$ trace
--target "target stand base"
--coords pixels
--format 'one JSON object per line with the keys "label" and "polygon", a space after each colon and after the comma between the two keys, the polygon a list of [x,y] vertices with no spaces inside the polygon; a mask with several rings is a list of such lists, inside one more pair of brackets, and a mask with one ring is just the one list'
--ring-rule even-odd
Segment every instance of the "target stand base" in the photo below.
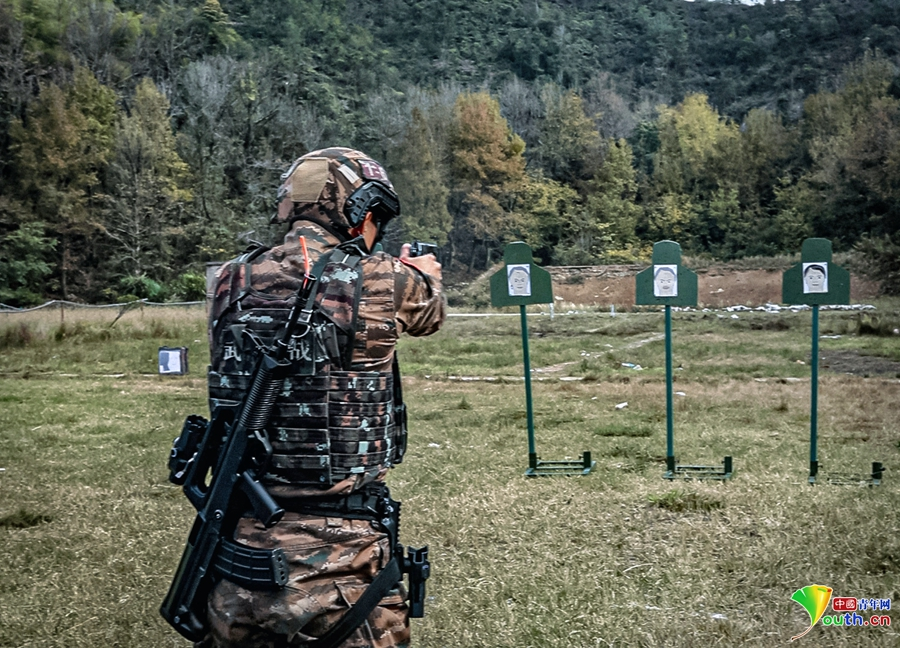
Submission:
{"label": "target stand base", "polygon": [[683,479],[686,480],[718,480],[722,481],[731,479],[733,472],[733,461],[732,456],[725,456],[722,465],[711,466],[705,465],[684,465],[676,464],[676,458],[670,457],[666,457],[667,469],[663,476],[667,480]]}
{"label": "target stand base", "polygon": [[526,477],[552,476],[569,476],[588,475],[596,465],[596,461],[592,461],[590,451],[585,451],[580,461],[570,460],[548,461],[543,461],[539,460],[536,454],[529,454],[529,467],[524,473]]}
{"label": "target stand base", "polygon": [[[825,475],[825,481],[830,484],[837,485],[863,485],[871,487],[880,485],[883,478],[883,473],[885,469],[882,462],[872,462],[871,475],[857,475],[846,473],[834,473]],[[818,470],[819,467],[818,462],[810,462],[810,468],[809,483],[813,485],[817,484]]]}

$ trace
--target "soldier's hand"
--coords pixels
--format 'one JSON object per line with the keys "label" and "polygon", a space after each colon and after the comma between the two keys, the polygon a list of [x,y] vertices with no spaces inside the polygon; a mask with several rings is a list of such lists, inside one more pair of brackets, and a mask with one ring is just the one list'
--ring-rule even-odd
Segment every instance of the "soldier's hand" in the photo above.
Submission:
{"label": "soldier's hand", "polygon": [[410,243],[402,245],[400,257],[401,261],[409,265],[414,267],[430,277],[440,282],[442,278],[441,265],[433,254],[429,254],[422,256],[410,257]]}

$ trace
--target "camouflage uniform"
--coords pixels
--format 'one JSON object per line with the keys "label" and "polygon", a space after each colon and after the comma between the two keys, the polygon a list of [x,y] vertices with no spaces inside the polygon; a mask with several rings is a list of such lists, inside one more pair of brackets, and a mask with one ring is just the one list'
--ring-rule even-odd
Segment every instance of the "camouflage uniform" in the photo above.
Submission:
{"label": "camouflage uniform", "polygon": [[[220,580],[210,595],[208,607],[210,634],[198,646],[270,648],[298,646],[326,632],[359,597],[366,587],[391,558],[388,537],[369,521],[305,515],[289,511],[277,525],[268,529],[251,517],[242,518],[233,538],[240,543],[260,548],[282,548],[291,567],[288,586],[274,591],[247,590],[227,580]],[[363,257],[358,266],[361,286],[350,370],[373,372],[389,378],[397,338],[402,331],[417,337],[437,331],[445,318],[445,301],[438,285],[414,268],[382,252]],[[281,245],[261,254],[249,264],[231,262],[221,268],[210,316],[211,369],[210,374],[211,407],[216,405],[215,375],[226,362],[222,344],[225,315],[234,305],[234,292],[244,283],[249,268],[251,294],[265,293],[269,297],[289,298],[296,290],[305,268],[299,237],[306,239],[311,265],[341,242],[318,217],[316,223],[303,219],[296,221]],[[410,641],[408,614],[403,585],[398,584],[342,646],[346,648],[408,646]],[[262,481],[281,503],[310,496],[348,495],[369,483],[383,481],[388,467],[381,464],[323,487],[285,483],[270,475]],[[347,319],[346,297],[333,277],[321,285],[316,297],[318,307],[329,309],[335,320]]]}

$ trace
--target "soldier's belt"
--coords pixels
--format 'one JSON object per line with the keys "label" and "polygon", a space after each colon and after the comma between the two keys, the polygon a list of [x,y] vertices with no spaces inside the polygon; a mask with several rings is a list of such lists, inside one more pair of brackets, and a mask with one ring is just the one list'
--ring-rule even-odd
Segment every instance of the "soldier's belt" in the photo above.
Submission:
{"label": "soldier's belt", "polygon": [[[431,574],[427,546],[417,549],[410,547],[408,557],[399,541],[400,503],[391,499],[388,485],[377,482],[347,496],[320,498],[308,497],[288,498],[282,497],[278,501],[285,509],[303,515],[369,520],[378,524],[388,535],[391,548],[391,557],[387,564],[375,577],[355,604],[321,637],[308,643],[309,648],[335,648],[343,643],[368,617],[385,595],[402,582],[402,573],[408,573],[410,584],[408,601],[410,617],[417,618],[424,616],[425,582]],[[216,572],[246,589],[271,589],[285,586],[288,579],[287,566],[282,549],[269,550],[254,549],[222,539],[214,565]]]}
{"label": "soldier's belt", "polygon": [[[253,548],[222,538],[212,566],[218,575],[246,589],[256,590],[277,589],[284,586],[288,580],[288,567],[284,551],[279,548],[272,550]],[[323,498],[284,498],[277,500],[285,510],[304,515],[366,520],[377,522],[382,525],[385,514],[385,498],[390,496],[388,488],[385,484],[373,484],[362,490],[346,496]],[[399,574],[394,583],[400,579]]]}
{"label": "soldier's belt", "polygon": [[288,497],[275,497],[279,504],[287,511],[299,514],[320,517],[336,517],[376,521],[380,522],[385,514],[385,500],[390,498],[389,488],[383,484],[374,484],[345,496],[323,498],[307,497],[292,498]]}

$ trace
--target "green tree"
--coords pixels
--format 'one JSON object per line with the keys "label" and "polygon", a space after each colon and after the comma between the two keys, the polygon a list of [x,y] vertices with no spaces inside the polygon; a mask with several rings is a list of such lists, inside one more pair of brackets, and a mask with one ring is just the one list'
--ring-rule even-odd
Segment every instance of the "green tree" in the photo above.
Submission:
{"label": "green tree", "polygon": [[542,257],[545,261],[566,264],[582,264],[594,262],[597,253],[605,240],[605,232],[600,224],[586,213],[581,197],[575,189],[556,180],[545,178],[538,172],[529,174],[519,195],[519,208],[524,216],[524,223],[527,227],[520,237],[532,246],[536,255]]}
{"label": "green tree", "polygon": [[104,169],[111,150],[116,113],[115,96],[111,90],[101,85],[87,69],[77,68],[73,85],[64,90],[53,84],[44,87],[37,99],[28,106],[24,120],[14,120],[11,127],[12,149],[19,176],[21,194],[39,221],[44,223],[49,234],[57,241],[57,272],[60,280],[59,289],[64,299],[70,298],[70,278],[73,272],[83,278],[90,272],[84,259],[88,253],[92,236],[98,231],[101,197],[98,193],[101,173]]}
{"label": "green tree", "polygon": [[788,226],[787,213],[781,214],[775,191],[781,178],[789,177],[797,154],[794,137],[784,126],[779,115],[763,109],[753,109],[744,117],[737,135],[721,138],[717,145],[717,151],[705,168],[707,179],[702,184],[710,189],[701,202],[701,220],[705,226],[702,235],[703,247],[719,258],[733,258],[746,255],[765,255],[795,249],[798,241],[779,238],[789,231],[796,230],[794,225]]}
{"label": "green tree", "polygon": [[900,295],[900,245],[889,234],[880,237],[870,236],[864,236],[853,246],[857,257],[862,259],[862,270],[880,284],[881,293],[892,295]]}
{"label": "green tree", "polygon": [[811,223],[816,234],[834,239],[838,247],[850,247],[863,233],[890,234],[900,229],[900,133],[900,102],[888,92],[897,77],[896,67],[882,56],[871,54],[845,68],[840,89],[835,92],[822,92],[808,98],[804,105],[803,135],[811,163],[802,180],[817,199],[796,205]]}
{"label": "green tree", "polygon": [[64,46],[66,32],[77,10],[77,3],[73,0],[20,0],[13,3],[16,16],[23,24],[26,48],[37,68],[55,68],[66,63],[68,56]]}
{"label": "green tree", "polygon": [[198,20],[206,30],[207,52],[212,53],[227,52],[232,50],[241,43],[240,37],[231,25],[229,18],[222,8],[218,0],[204,0],[202,8],[198,9]]}
{"label": "green tree", "polygon": [[239,249],[238,233],[246,228],[247,220],[230,202],[227,168],[234,164],[239,169],[243,159],[240,144],[233,136],[234,107],[240,92],[240,71],[237,61],[226,57],[215,57],[189,64],[184,70],[179,83],[178,106],[184,115],[178,135],[178,152],[191,170],[191,188],[194,199],[190,207],[187,235],[193,247],[202,259],[220,259],[232,257]]}
{"label": "green tree", "polygon": [[764,109],[754,108],[749,111],[741,125],[738,146],[734,151],[735,163],[732,167],[735,171],[735,180],[740,186],[742,204],[769,201],[773,195],[773,189],[779,178],[783,175],[788,164],[796,154],[796,138],[784,125],[781,117],[774,112]]}
{"label": "green tree", "polygon": [[535,155],[540,165],[551,179],[572,184],[591,176],[600,160],[600,136],[592,120],[585,113],[582,99],[573,91],[562,92],[554,85],[544,86],[541,96],[545,111],[545,115],[540,127],[539,143]]}
{"label": "green tree", "polygon": [[637,244],[636,228],[642,213],[642,208],[636,203],[638,187],[633,162],[633,151],[624,139],[608,142],[606,154],[602,164],[588,185],[586,204],[586,210],[594,222],[604,224],[604,233],[607,238],[608,247],[602,251],[601,258],[607,258],[617,252],[621,255],[628,256],[628,250]]}
{"label": "green tree", "polygon": [[486,93],[462,93],[457,98],[449,138],[453,192],[451,200],[455,208],[455,241],[458,246],[471,249],[470,267],[475,264],[474,243],[481,244],[488,265],[493,254],[503,243],[523,229],[522,214],[516,211],[517,193],[525,176],[524,141],[509,128],[505,119],[501,116],[498,101]]}
{"label": "green tree", "polygon": [[172,251],[171,238],[180,232],[178,218],[182,205],[191,195],[182,188],[189,170],[176,151],[175,140],[169,120],[169,102],[151,80],[146,78],[137,85],[131,104],[130,115],[121,115],[117,123],[115,146],[109,169],[110,191],[105,218],[105,231],[114,242],[115,264],[119,272],[137,279],[147,274],[158,280],[166,280],[171,272]]}
{"label": "green tree", "polygon": [[488,188],[519,180],[524,176],[524,141],[511,130],[505,119],[501,116],[498,101],[485,92],[473,93],[462,93],[457,97],[454,113],[454,121],[450,135],[451,169],[454,178],[459,184]]}
{"label": "green tree", "polygon": [[651,205],[648,211],[648,233],[653,238],[673,238],[698,251],[708,246],[712,224],[704,215],[703,207],[722,184],[723,176],[727,176],[727,157],[722,152],[733,149],[738,136],[738,127],[725,120],[709,105],[707,95],[693,93],[673,108],[660,105],[658,123],[659,147],[654,156],[654,167],[651,185]]}
{"label": "green tree", "polygon": [[134,48],[140,33],[140,18],[137,14],[120,11],[111,0],[92,0],[87,2],[79,2],[72,15],[65,32],[65,47],[79,63],[89,69],[102,84],[114,87],[129,78],[132,74],[129,62],[133,57]]}
{"label": "green tree", "polygon": [[663,106],[659,108],[659,132],[660,144],[655,172],[655,178],[664,191],[675,192],[701,193],[705,188],[704,183],[708,180],[707,167],[716,162],[721,150],[727,146],[726,140],[738,138],[738,127],[724,119],[709,105],[707,96],[703,94],[690,94],[674,108]]}
{"label": "green tree", "polygon": [[0,224],[6,233],[0,237],[0,302],[19,307],[36,305],[42,301],[45,290],[44,283],[53,271],[52,265],[48,261],[52,255],[56,242],[44,235],[44,228],[40,223],[27,221],[13,224],[20,220],[18,212],[21,208],[0,197]]}
{"label": "green tree", "polygon": [[29,66],[26,57],[23,23],[14,16],[12,5],[4,0],[0,0],[0,194],[8,194],[13,174],[13,161],[9,153],[9,125],[14,118],[21,116],[22,110],[28,99],[28,88]]}
{"label": "green tree", "polygon": [[442,176],[439,161],[434,154],[435,146],[425,118],[421,110],[417,107],[412,110],[412,120],[397,151],[396,157],[399,161],[391,170],[391,176],[401,202],[401,223],[404,239],[433,241],[442,246],[447,243],[453,221],[447,209],[449,190]]}

